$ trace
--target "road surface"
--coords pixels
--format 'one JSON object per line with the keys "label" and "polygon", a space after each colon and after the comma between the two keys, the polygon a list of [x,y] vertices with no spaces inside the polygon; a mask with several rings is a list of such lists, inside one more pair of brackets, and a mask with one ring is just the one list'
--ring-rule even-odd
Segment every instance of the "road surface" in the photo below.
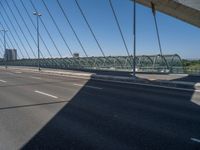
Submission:
{"label": "road surface", "polygon": [[132,85],[74,78],[66,77],[60,77],[43,75],[35,73],[26,73],[18,71],[8,71],[10,72],[0,71],[0,150],[25,149],[52,149],[87,150],[100,149],[104,150],[108,149],[119,150],[179,150],[200,150],[200,97],[198,92],[194,93],[189,91],[176,90],[138,85]]}

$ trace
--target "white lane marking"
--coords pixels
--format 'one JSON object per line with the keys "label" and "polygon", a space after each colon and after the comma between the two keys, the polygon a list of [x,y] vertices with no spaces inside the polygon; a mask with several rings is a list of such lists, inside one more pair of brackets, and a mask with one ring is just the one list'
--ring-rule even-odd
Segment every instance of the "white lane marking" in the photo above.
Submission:
{"label": "white lane marking", "polygon": [[120,83],[125,84],[123,83],[127,84],[140,85],[151,87],[158,87],[166,89],[183,90],[181,91],[195,92],[193,91],[200,93],[200,90],[192,89],[181,88],[175,87],[166,86],[156,85],[151,84],[139,83],[128,82],[118,81],[114,81],[102,79],[96,79],[94,80],[108,82]]}
{"label": "white lane marking", "polygon": [[41,79],[40,77],[35,77],[31,76],[31,78],[36,79],[42,80]]}
{"label": "white lane marking", "polygon": [[8,81],[2,80],[0,80],[0,82],[6,83]]}
{"label": "white lane marking", "polygon": [[195,138],[191,138],[192,141],[200,143],[200,140]]}
{"label": "white lane marking", "polygon": [[83,86],[85,85],[79,84],[73,84],[73,85],[82,87]]}
{"label": "white lane marking", "polygon": [[35,93],[37,93],[47,96],[57,99],[58,97],[44,92],[38,91],[36,89]]}
{"label": "white lane marking", "polygon": [[23,72],[17,72],[19,71],[15,72],[17,74],[21,74]]}
{"label": "white lane marking", "polygon": [[99,87],[86,85],[78,84],[73,84],[73,85],[81,87],[84,87],[82,86],[95,89],[101,90],[104,89]]}

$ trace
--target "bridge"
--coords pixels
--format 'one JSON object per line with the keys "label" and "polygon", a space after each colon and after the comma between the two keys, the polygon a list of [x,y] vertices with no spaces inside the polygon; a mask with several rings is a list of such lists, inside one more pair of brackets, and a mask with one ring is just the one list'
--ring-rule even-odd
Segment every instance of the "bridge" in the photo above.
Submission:
{"label": "bridge", "polygon": [[[44,68],[65,69],[86,70],[97,70],[118,71],[127,71],[132,72],[133,64],[133,57],[131,56],[110,56],[106,57],[92,57],[70,58],[50,58],[40,59],[40,66]],[[156,72],[171,73],[184,73],[184,68],[182,62],[182,61],[179,55],[175,54],[176,55],[152,55],[148,56],[148,55],[137,56],[136,59],[136,68],[137,72],[153,72],[158,73]],[[26,66],[37,67],[38,65],[38,59],[20,59],[22,60],[9,61],[8,60],[7,65],[14,66]],[[0,65],[4,66],[5,65],[5,61],[0,61]]]}
{"label": "bridge", "polygon": [[155,9],[166,14],[181,20],[193,25],[197,27],[200,27],[200,1],[198,0],[135,0],[139,3],[148,7],[152,7],[151,6],[152,1],[155,5]]}
{"label": "bridge", "polygon": [[[20,149],[27,150],[43,149],[51,150],[60,149],[79,150],[83,149],[90,150],[157,150],[196,150],[200,149],[200,76],[185,74],[182,59],[178,54],[167,54],[163,51],[159,33],[159,27],[156,19],[156,10],[182,20],[200,28],[199,9],[199,0],[135,0],[139,3],[152,8],[155,24],[158,45],[160,52],[153,55],[133,55],[121,24],[116,7],[116,2],[123,2],[132,7],[132,1],[98,0],[68,0],[0,0],[0,25],[2,38],[0,38],[0,87],[0,150]],[[97,3],[102,1],[109,10],[118,34],[123,46],[121,50],[123,55],[106,55],[108,51],[100,40],[98,35],[86,12],[84,3],[89,6],[89,1],[93,10],[96,11]],[[93,42],[99,55],[94,55],[87,46],[91,44],[84,45],[85,37],[78,35],[77,25],[87,29],[85,35],[91,36]],[[80,17],[82,24],[74,24],[69,17],[70,13],[67,6],[74,7],[73,13]],[[77,53],[76,47],[72,47],[70,42],[75,43],[79,46],[80,57]],[[136,75],[133,79],[133,64],[135,64]],[[71,31],[72,35],[68,37],[67,28]],[[46,22],[44,15],[50,19]],[[34,37],[37,30],[37,41]],[[71,42],[69,38],[74,38]],[[36,22],[35,17],[37,17],[37,26]]]}
{"label": "bridge", "polygon": [[[92,35],[102,55],[101,57],[88,57],[88,54],[80,39],[70,21],[60,2],[57,0],[57,4],[61,10],[64,16],[64,18],[68,23],[74,34],[80,46],[86,57],[76,58],[74,59],[69,57],[68,59],[63,57],[56,43],[41,17],[41,22],[43,26],[60,57],[61,58],[54,58],[51,51],[48,47],[41,35],[40,36],[41,41],[44,47],[49,55],[49,58],[45,58],[43,50],[39,53],[42,57],[41,62],[41,67],[59,68],[68,69],[89,69],[110,70],[131,71],[133,66],[133,59],[127,47],[127,43],[124,39],[124,36],[122,32],[120,32],[123,41],[127,56],[114,57],[106,56],[104,51],[99,43],[95,34],[85,15],[83,10],[77,0],[76,3],[79,9],[81,14],[85,20]],[[22,20],[22,24],[18,22],[15,14],[12,10],[11,5],[7,2],[3,5],[1,2],[2,11],[7,6],[11,13],[11,16],[1,13],[2,20],[1,24],[2,28],[6,28],[8,29],[13,28],[7,36],[8,40],[7,45],[9,48],[13,48],[17,47],[19,52],[17,61],[4,61],[4,59],[1,59],[0,65],[5,65],[6,62],[9,65],[13,65],[38,66],[36,58],[29,59],[31,56],[36,57],[36,54],[33,46],[37,44],[30,30],[29,26],[26,22],[23,15],[20,12],[18,6],[15,1],[12,1],[15,9],[16,9]],[[137,2],[148,7],[152,7],[153,3],[155,10],[162,12],[196,26],[199,27],[200,25],[200,5],[198,0],[187,1],[177,0],[170,1],[166,0],[137,0]],[[171,55],[162,56],[162,53],[154,56],[138,56],[136,59],[136,63],[137,71],[144,72],[160,72],[183,73],[183,67],[181,62],[181,58],[177,55]],[[43,1],[45,7],[52,20],[54,25],[65,44],[65,45],[70,53],[73,57],[72,50],[58,26],[52,13],[45,2]],[[11,21],[10,17],[13,17],[23,36],[28,47],[25,47],[19,34]],[[121,31],[118,19],[116,15],[116,11],[113,5],[112,1],[110,1],[110,5],[115,19],[119,29]],[[36,28],[32,18],[28,12],[24,2],[21,0],[20,1],[34,28]],[[26,36],[23,30],[23,23],[28,31],[29,35],[34,43],[32,44]],[[32,1],[30,1],[31,6],[36,10],[37,9]],[[8,21],[12,25],[10,26],[8,25]],[[3,58],[3,52],[0,53]],[[5,19],[7,16],[8,20]],[[3,44],[3,41],[0,42]],[[22,47],[18,46],[21,45]]]}

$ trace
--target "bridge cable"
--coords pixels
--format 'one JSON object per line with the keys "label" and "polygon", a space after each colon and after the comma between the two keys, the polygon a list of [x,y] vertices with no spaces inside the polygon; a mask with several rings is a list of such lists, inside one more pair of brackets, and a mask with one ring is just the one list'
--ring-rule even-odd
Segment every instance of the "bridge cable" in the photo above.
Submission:
{"label": "bridge cable", "polygon": [[[7,44],[7,48],[10,49],[11,47],[10,44],[8,42],[6,43]],[[3,40],[0,38],[1,43],[3,44],[4,43]],[[1,32],[1,36],[3,36],[3,33]],[[4,28],[3,28],[4,29]],[[7,39],[8,39],[8,38]],[[9,40],[8,40],[9,41]]]}
{"label": "bridge cable", "polygon": [[152,1],[151,4],[152,12],[153,16],[156,29],[157,36],[158,40],[159,48],[161,56],[163,55],[162,52],[162,50],[160,38],[158,27],[156,16],[156,12],[154,3]]}
{"label": "bridge cable", "polygon": [[[2,45],[4,45],[4,41],[0,38],[0,41]],[[10,49],[10,45],[7,43],[9,42],[5,43],[8,45],[7,48]],[[2,50],[3,54],[5,50],[4,51],[4,47],[3,49],[1,45],[0,48],[2,48]],[[4,29],[4,28],[3,27],[3,29]],[[2,34],[3,36],[3,33]]]}
{"label": "bridge cable", "polygon": [[[49,37],[52,42],[60,57],[62,58],[62,56],[58,48],[53,39],[51,35],[47,29],[41,17],[40,16],[40,20],[43,26]],[[30,0],[30,2],[35,11],[38,12],[38,11],[32,1],[33,0]]]}
{"label": "bridge cable", "polygon": [[[0,25],[1,25],[3,30],[5,30],[5,29],[2,23],[0,21]],[[7,42],[8,48],[11,48],[10,44]],[[1,32],[2,37],[3,35],[3,33]],[[11,41],[9,40],[8,40],[9,42]],[[3,42],[2,39],[1,41]],[[8,35],[6,36],[8,37]],[[8,39],[9,38],[7,38],[7,39]],[[2,44],[3,44],[3,43],[2,42]],[[11,43],[11,45],[12,45],[12,44]]]}
{"label": "bridge cable", "polygon": [[6,3],[11,13],[14,18],[14,19],[18,26],[24,38],[32,52],[33,55],[36,59],[36,55],[28,40],[21,27],[17,19],[10,6],[7,1],[8,0],[5,0]]}
{"label": "bridge cable", "polygon": [[[12,48],[16,48],[15,47],[13,43],[10,38],[9,34],[7,34],[7,38],[11,45],[11,46],[8,47],[11,47],[12,46]],[[5,30],[4,26],[0,21],[0,24],[4,30]],[[17,56],[20,60],[20,57],[17,52]],[[9,45],[8,42],[7,44]],[[3,33],[2,34],[3,36]],[[21,51],[20,50],[20,52],[21,52]]]}
{"label": "bridge cable", "polygon": [[61,4],[59,1],[60,0],[56,0],[59,6],[59,7],[61,10],[64,16],[68,23],[76,38],[79,44],[82,49],[82,50],[87,58],[88,56],[88,55],[81,41],[76,32],[69,19]]}
{"label": "bridge cable", "polygon": [[[18,44],[18,43],[15,38],[11,31],[11,30],[4,17],[0,11],[0,15],[4,22],[6,26],[9,31],[9,32],[13,39],[18,49],[19,49],[22,56],[23,58],[24,56],[24,54],[23,54],[21,49]],[[7,18],[8,18],[9,22],[11,25],[16,35],[20,42],[20,43],[22,46],[25,52],[29,59],[30,57],[25,48],[16,30],[12,22],[7,14],[8,13],[5,13]],[[1,1],[0,4],[2,7]],[[4,10],[5,12],[5,9]]]}
{"label": "bridge cable", "polygon": [[124,46],[126,50],[128,56],[130,56],[130,55],[127,44],[126,43],[122,30],[118,19],[114,8],[112,2],[112,0],[109,0],[109,3],[112,10],[113,14],[114,17],[118,28],[122,39],[123,41]]}
{"label": "bridge cable", "polygon": [[[12,27],[18,39],[19,39],[20,43],[22,46],[27,56],[30,58],[30,57],[21,39],[18,33],[11,20],[7,13],[5,13],[4,13],[8,19],[8,20]],[[6,12],[6,11],[4,7],[0,1],[0,4],[2,7],[3,8],[4,12]],[[1,15],[5,23],[5,20],[2,14]],[[10,31],[11,31],[9,27],[8,25],[7,27],[9,30]],[[15,39],[14,36],[13,38]],[[9,32],[11,33],[13,32]]]}
{"label": "bridge cable", "polygon": [[[41,17],[39,18],[42,24],[50,39],[54,46],[54,47],[58,53],[61,59],[65,61],[67,63],[68,63],[62,56],[57,46],[52,37],[50,33],[46,27]],[[34,9],[36,12],[37,10],[33,2],[31,1],[33,0],[30,0],[31,5]],[[64,65],[65,65],[65,64],[64,63]]]}
{"label": "bridge cable", "polygon": [[74,0],[80,12],[88,27],[93,37],[96,42],[96,43],[102,54],[105,58],[106,58],[105,54],[101,46],[100,45],[100,44],[95,35],[93,30],[92,29],[92,28],[89,23],[80,5],[78,1],[76,0]]}
{"label": "bridge cable", "polygon": [[69,53],[70,51],[71,56],[73,56],[73,54],[70,47],[69,46],[64,37],[62,33],[61,32],[61,31],[58,26],[50,11],[48,7],[44,1],[45,0],[41,0],[45,7],[47,11],[55,26],[61,37],[65,44],[68,49]]}
{"label": "bridge cable", "polygon": [[[88,55],[81,41],[76,32],[69,19],[66,12],[64,10],[60,2],[58,1],[60,0],[56,0],[58,5],[62,12],[64,16],[64,17],[69,25],[79,44],[86,57],[88,58]],[[87,63],[92,65],[89,60],[89,58],[87,62]]]}
{"label": "bridge cable", "polygon": [[[14,44],[13,43],[10,37],[9,34],[7,34],[7,38],[10,43],[12,47],[12,48],[15,48]],[[19,51],[21,55],[23,58],[24,56],[20,48]],[[2,23],[0,22],[0,24],[4,30],[5,29]],[[20,59],[20,57],[19,54],[17,53],[17,57]],[[10,33],[12,38],[12,33]],[[11,32],[11,31],[8,31]],[[7,26],[7,25],[6,25]],[[14,38],[14,37],[13,38]],[[16,41],[15,41],[16,42]],[[16,43],[15,43],[16,44]],[[19,47],[18,47],[19,48]]]}
{"label": "bridge cable", "polygon": [[[50,11],[44,0],[41,0],[47,11],[55,26],[60,35],[66,46],[72,57],[73,57],[73,54],[71,48],[70,49],[69,45],[65,39],[62,33],[57,24]],[[78,61],[75,59],[73,60],[77,61],[77,62],[81,67],[81,65],[80,61]]]}
{"label": "bridge cable", "polygon": [[158,40],[159,48],[161,57],[163,58],[167,66],[167,68],[169,68],[168,64],[164,56],[163,55],[161,44],[160,36],[158,28],[157,20],[156,15],[156,11],[155,6],[153,2],[151,2],[152,13],[153,15],[155,25],[156,29],[157,36]]}
{"label": "bridge cable", "polygon": [[[8,34],[7,33],[7,38],[9,42],[10,43],[7,42],[8,47],[10,48],[12,48],[10,47],[15,48]],[[17,56],[20,60],[20,57],[17,53]],[[2,26],[4,30],[6,28],[3,27],[4,26]],[[0,24],[3,25],[1,23]]]}
{"label": "bridge cable", "polygon": [[[36,26],[33,21],[29,13],[28,12],[28,11],[24,4],[23,0],[20,0],[20,1],[22,5],[25,10],[26,13],[28,17],[35,29],[36,31]],[[41,35],[39,33],[39,36],[42,42],[45,47],[45,48],[47,51],[50,57],[53,58],[51,52],[50,54],[50,50],[48,48]]]}
{"label": "bridge cable", "polygon": [[[125,40],[121,27],[116,13],[113,5],[112,0],[109,0],[109,2],[114,18],[116,23],[121,36],[123,43],[124,46],[127,53],[128,57],[130,57],[130,53],[129,52],[128,47]],[[129,59],[128,59],[131,66],[132,66],[132,64]]]}
{"label": "bridge cable", "polygon": [[[40,39],[42,42],[47,52],[52,60],[52,62],[54,62],[57,66],[57,64],[56,60],[54,60],[52,55],[49,49],[44,41],[43,37],[40,35],[40,32],[39,35]],[[25,5],[24,4],[23,0],[20,0],[21,3],[28,17],[35,29],[36,30],[37,29],[35,24],[28,11]]]}
{"label": "bridge cable", "polygon": [[[37,44],[31,32],[30,31],[30,30],[25,20],[24,19],[24,18],[19,10],[19,9],[16,4],[13,0],[11,0],[14,5],[14,6],[16,9],[23,22],[31,37],[34,42],[34,43],[37,47]],[[43,59],[44,59],[44,56],[41,50],[40,53]]]}
{"label": "bridge cable", "polygon": [[[34,42],[34,43],[37,47],[37,44],[31,32],[30,31],[30,30],[24,18],[19,10],[19,9],[16,4],[15,1],[11,0],[18,13],[22,20],[22,21],[24,24],[29,34]],[[42,51],[40,52],[43,58],[44,58],[43,53],[42,55]]]}

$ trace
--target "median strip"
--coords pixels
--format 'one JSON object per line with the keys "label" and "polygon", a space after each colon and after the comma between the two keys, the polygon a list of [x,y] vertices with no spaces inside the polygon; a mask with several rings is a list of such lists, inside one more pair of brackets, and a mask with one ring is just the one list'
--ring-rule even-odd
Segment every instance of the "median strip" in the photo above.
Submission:
{"label": "median strip", "polygon": [[38,91],[36,89],[35,93],[36,93],[50,97],[57,99],[58,97],[44,92]]}
{"label": "median strip", "polygon": [[104,89],[99,87],[86,85],[78,84],[73,84],[73,85],[81,87],[84,87],[82,86],[89,88],[101,90]]}
{"label": "median strip", "polygon": [[191,138],[192,141],[200,143],[200,140],[195,138]]}

